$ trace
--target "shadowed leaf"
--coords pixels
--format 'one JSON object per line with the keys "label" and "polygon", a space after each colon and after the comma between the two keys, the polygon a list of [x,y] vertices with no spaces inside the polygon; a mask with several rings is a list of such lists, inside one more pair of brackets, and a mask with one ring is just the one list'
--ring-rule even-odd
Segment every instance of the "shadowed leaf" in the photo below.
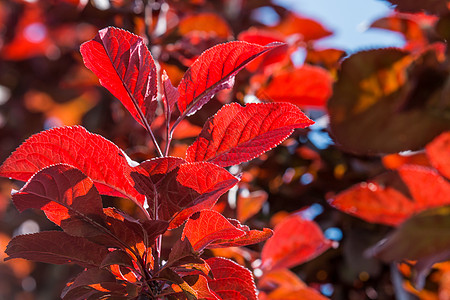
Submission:
{"label": "shadowed leaf", "polygon": [[448,74],[442,67],[438,57],[440,51],[437,47],[428,49],[419,58],[399,49],[383,49],[360,52],[349,57],[343,62],[339,78],[334,87],[333,95],[328,102],[331,132],[338,145],[345,150],[360,154],[392,153],[407,150],[416,150],[421,148],[432,139],[441,132],[450,128],[450,124],[444,112],[450,108],[450,99],[446,94],[443,87]]}
{"label": "shadowed leaf", "polygon": [[40,209],[45,212],[47,218],[62,228],[68,233],[72,235],[87,237],[100,234],[102,228],[106,217],[103,213],[103,208],[101,199],[92,181],[77,169],[67,165],[54,165],[40,171],[33,176],[19,192],[13,194],[12,199],[15,205],[20,212],[30,208]]}
{"label": "shadowed leaf", "polygon": [[131,175],[137,183],[137,189],[142,193],[146,195],[149,207],[149,211],[154,215],[154,209],[156,202],[158,207],[157,211],[159,219],[170,221],[169,230],[181,225],[189,216],[198,211],[211,208],[215,203],[220,195],[227,191],[238,182],[238,179],[222,168],[213,164],[205,162],[187,163],[180,158],[168,157],[150,160],[142,163]]}
{"label": "shadowed leaf", "polygon": [[56,264],[61,264],[74,263],[87,268],[100,266],[104,258],[108,253],[107,248],[91,242],[83,238],[71,236],[64,232],[56,231],[48,231],[25,235],[20,235],[13,238],[8,245],[5,253],[9,255],[6,260],[14,258],[23,258],[35,261]]}

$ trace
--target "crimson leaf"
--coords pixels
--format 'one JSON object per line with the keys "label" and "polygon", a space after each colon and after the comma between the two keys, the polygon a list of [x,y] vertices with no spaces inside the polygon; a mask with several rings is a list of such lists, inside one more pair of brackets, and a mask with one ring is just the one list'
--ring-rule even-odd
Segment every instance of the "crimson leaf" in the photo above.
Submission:
{"label": "crimson leaf", "polygon": [[209,265],[214,279],[208,279],[208,284],[211,290],[221,297],[224,300],[230,299],[257,300],[255,284],[251,272],[245,268],[237,264],[230,260],[222,258],[217,258],[213,257],[208,259],[207,262]]}
{"label": "crimson leaf", "polygon": [[305,220],[298,216],[292,215],[284,220],[278,225],[275,228],[273,237],[266,242],[261,254],[262,268],[266,270],[272,270],[292,267],[314,258],[330,248],[333,242],[326,239],[318,225],[314,221]]}
{"label": "crimson leaf", "polygon": [[101,84],[111,92],[114,96],[118,98],[137,121],[148,130],[149,128],[148,122],[152,120],[157,106],[157,84],[156,69],[154,61],[142,38],[124,30],[112,27],[108,27],[99,31],[94,39],[83,44],[80,49],[85,65],[99,77]]}
{"label": "crimson leaf", "polygon": [[155,206],[158,215],[158,219],[170,221],[169,229],[180,226],[189,216],[198,211],[211,208],[215,203],[220,195],[227,191],[238,182],[238,179],[222,168],[216,165],[205,162],[187,163],[182,159],[170,157],[165,157],[146,161],[139,165],[131,175],[136,181],[136,188],[146,196],[151,213],[155,214]]}
{"label": "crimson leaf", "polygon": [[5,253],[9,255],[5,260],[16,258],[23,258],[35,261],[56,264],[60,264],[75,263],[87,268],[100,266],[104,258],[108,253],[107,248],[96,244],[89,241],[84,238],[72,236],[64,232],[56,231],[49,231],[26,235],[20,235],[13,238],[8,245]]}
{"label": "crimson leaf", "polygon": [[134,183],[129,175],[131,170],[126,154],[113,143],[98,135],[89,132],[81,126],[71,126],[51,129],[34,135],[28,139],[12,153],[0,168],[0,176],[13,178],[19,180],[26,181],[35,173],[44,168],[54,164],[62,163],[70,165],[79,169],[95,182],[96,187],[101,194],[116,196],[126,196],[141,205],[144,201],[144,196],[138,193],[134,187]]}
{"label": "crimson leaf", "polygon": [[206,122],[202,131],[196,141],[188,148],[186,156],[186,161],[209,161],[223,167],[229,166],[248,161],[258,156],[276,146],[289,136],[295,128],[303,128],[315,123],[307,117],[294,105],[287,103],[273,103],[257,104],[251,103],[244,107],[236,103],[233,103],[225,106]]}
{"label": "crimson leaf", "polygon": [[49,220],[60,226],[69,234],[79,236],[91,236],[99,234],[105,219],[101,198],[91,180],[79,170],[70,166],[61,164],[48,167],[40,171],[33,176],[19,192],[13,194],[12,198],[15,205],[20,212],[30,208],[40,209],[44,211]]}
{"label": "crimson leaf", "polygon": [[219,91],[233,86],[235,75],[251,61],[262,54],[284,44],[279,43],[275,43],[265,46],[239,41],[235,41],[218,45],[209,49],[202,53],[186,72],[178,86],[178,90],[180,94],[178,101],[178,107],[181,113],[188,116],[193,114],[205,104]]}
{"label": "crimson leaf", "polygon": [[183,239],[187,237],[195,251],[200,251],[207,247],[211,243],[217,240],[231,240],[245,235],[244,231],[236,227],[218,212],[211,210],[203,210],[196,213],[189,218],[184,228],[182,238]]}

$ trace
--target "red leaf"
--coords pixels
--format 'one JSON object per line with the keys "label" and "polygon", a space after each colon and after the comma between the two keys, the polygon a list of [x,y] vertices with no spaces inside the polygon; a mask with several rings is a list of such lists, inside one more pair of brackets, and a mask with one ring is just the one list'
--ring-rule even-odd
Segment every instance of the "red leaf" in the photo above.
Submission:
{"label": "red leaf", "polygon": [[434,170],[429,168],[417,166],[404,166],[398,170],[401,177],[408,187],[414,201],[416,213],[431,208],[450,204],[450,184],[446,179],[442,177]]}
{"label": "red leaf", "polygon": [[450,180],[450,156],[449,158],[450,150],[450,131],[443,133],[437,137],[431,142],[426,146],[426,153],[433,167],[434,167],[443,175]]}
{"label": "red leaf", "polygon": [[173,86],[165,70],[164,69],[162,76],[161,75],[163,89],[164,93],[163,94],[163,100],[165,104],[166,108],[166,118],[168,118],[173,110],[174,106],[179,98],[179,94],[178,89]]}
{"label": "red leaf", "polygon": [[304,65],[291,71],[283,71],[274,75],[268,85],[258,91],[258,98],[270,100],[277,102],[289,102],[299,106],[306,106],[323,108],[332,93],[332,77],[325,69],[309,65]]}
{"label": "red leaf", "polygon": [[30,208],[41,209],[51,221],[63,228],[66,232],[72,235],[88,237],[86,236],[98,235],[106,217],[103,213],[103,208],[101,198],[91,180],[79,170],[67,165],[54,165],[40,171],[33,176],[19,192],[13,194],[12,198],[15,205],[20,212]]}
{"label": "red leaf", "polygon": [[178,87],[180,95],[178,102],[178,108],[183,115],[192,115],[211,99],[218,91],[232,87],[234,83],[234,77],[242,68],[255,58],[268,51],[274,49],[283,44],[274,44],[266,46],[262,46],[240,41],[236,41],[218,45],[211,48],[202,53],[187,71],[183,77]]}
{"label": "red leaf", "polygon": [[213,291],[224,300],[234,300],[238,299],[247,300],[257,300],[256,289],[252,274],[249,270],[237,264],[230,260],[222,258],[217,258],[213,257],[208,259],[207,262],[209,265],[214,279],[208,279],[208,284],[211,290]]}
{"label": "red leaf", "polygon": [[207,247],[211,243],[217,240],[228,240],[238,238],[246,234],[244,231],[237,228],[218,212],[211,210],[203,210],[196,213],[189,218],[184,228],[182,238],[183,239],[187,237],[195,251],[200,251]]}
{"label": "red leaf", "polygon": [[[250,63],[245,68],[251,72],[256,72],[258,69],[267,67],[267,66],[282,62],[289,57],[288,54],[289,45],[283,45],[255,59]],[[260,45],[265,45],[276,42],[284,42],[284,37],[276,32],[264,30],[256,28],[252,28],[248,30],[241,32],[238,37],[239,40]]]}
{"label": "red leaf", "polygon": [[106,270],[98,269],[88,269],[79,274],[71,284],[66,286],[61,295],[64,300],[73,300],[96,299],[131,299],[138,296],[138,287],[139,286],[124,282],[117,282],[113,275]]}
{"label": "red leaf", "polygon": [[154,61],[142,38],[124,30],[112,27],[108,27],[99,31],[94,39],[83,44],[80,49],[85,65],[99,77],[100,83],[122,102],[127,109],[140,124],[146,128],[149,122],[153,119],[157,104],[157,84],[156,69]]}
{"label": "red leaf", "polygon": [[101,194],[116,196],[126,196],[141,205],[144,201],[144,196],[138,193],[134,187],[134,183],[129,175],[131,170],[126,154],[113,143],[98,135],[89,132],[81,126],[70,126],[51,129],[34,135],[25,141],[3,164],[0,168],[0,176],[13,178],[19,180],[26,181],[35,173],[48,166],[61,163],[70,165],[80,170],[95,182],[96,187]]}
{"label": "red leaf", "polygon": [[330,204],[342,211],[356,216],[370,222],[396,226],[403,222],[414,214],[427,209],[450,204],[450,183],[438,174],[435,170],[425,167],[410,165],[406,165],[397,169],[401,179],[408,189],[412,199],[408,198],[400,191],[393,187],[380,184],[375,181],[367,183],[362,183],[338,194],[334,199],[330,200]]}
{"label": "red leaf", "polygon": [[300,34],[302,41],[308,41],[315,40],[323,38],[332,34],[328,29],[324,28],[321,24],[316,21],[312,19],[306,18],[296,14],[292,13],[282,19],[282,22],[273,28],[278,31],[287,36],[295,34]]}
{"label": "red leaf", "polygon": [[202,131],[196,141],[188,148],[186,156],[187,161],[209,161],[223,167],[234,165],[251,160],[279,144],[291,134],[295,128],[304,128],[314,123],[299,110],[296,106],[286,103],[277,103],[255,104],[251,103],[244,107],[236,103],[232,103],[223,107],[218,111],[216,115],[208,119]]}
{"label": "red leaf", "polygon": [[394,226],[398,225],[411,215],[414,211],[414,203],[403,194],[392,187],[380,185],[376,182],[365,182],[354,186],[340,193],[328,202],[336,208],[342,211],[360,218],[372,223],[379,223]]}
{"label": "red leaf", "polygon": [[71,236],[64,232],[56,231],[49,231],[26,235],[20,235],[13,238],[8,245],[5,253],[10,256],[4,260],[15,258],[23,258],[35,261],[56,264],[60,264],[75,263],[84,267],[99,267],[103,259],[108,253],[107,248],[96,244],[89,241],[84,238]]}
{"label": "red leaf", "polygon": [[262,190],[258,190],[250,193],[249,195],[244,196],[243,194],[239,194],[237,198],[237,203],[236,212],[237,218],[240,222],[244,222],[253,216],[260,211],[262,207],[268,198],[268,193]]}
{"label": "red leaf", "polygon": [[240,247],[243,246],[260,243],[272,237],[273,233],[271,229],[264,227],[262,231],[258,230],[253,230],[245,229],[241,227],[236,227],[245,231],[245,235],[235,239],[231,240],[218,240],[210,244],[210,245],[206,247],[210,249],[215,248]]}
{"label": "red leaf", "polygon": [[199,275],[192,275],[184,276],[183,279],[186,282],[197,292],[197,295],[198,299],[211,300],[220,300],[210,289],[208,285],[208,281],[206,277],[202,275],[198,274]]}
{"label": "red leaf", "polygon": [[315,222],[303,219],[298,216],[294,215],[287,218],[275,227],[273,237],[267,241],[261,253],[262,267],[265,271],[285,268],[289,268],[301,264],[314,258],[330,248],[333,242],[325,239],[321,230]]}
{"label": "red leaf", "polygon": [[158,205],[158,219],[170,221],[169,230],[181,225],[189,216],[198,211],[211,208],[215,203],[220,195],[227,191],[238,182],[238,179],[222,168],[216,165],[204,162],[192,163],[186,163],[181,158],[165,157],[147,161],[138,166],[131,175],[136,180],[139,191],[146,195],[149,207],[149,211],[154,214],[154,208]]}

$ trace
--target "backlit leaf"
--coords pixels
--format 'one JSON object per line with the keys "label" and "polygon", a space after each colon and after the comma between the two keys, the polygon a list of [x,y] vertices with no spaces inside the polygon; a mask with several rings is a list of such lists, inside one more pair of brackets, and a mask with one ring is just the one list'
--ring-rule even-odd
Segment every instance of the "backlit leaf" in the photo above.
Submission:
{"label": "backlit leaf", "polygon": [[255,58],[266,52],[276,48],[282,44],[275,44],[263,46],[240,41],[236,41],[218,45],[211,48],[202,53],[186,72],[178,86],[180,97],[178,101],[178,107],[181,113],[188,116],[193,114],[205,104],[219,91],[233,86],[235,75],[251,61]]}
{"label": "backlit leaf", "polygon": [[444,132],[436,138],[426,146],[426,153],[432,165],[443,175],[450,180],[450,132]]}
{"label": "backlit leaf", "polygon": [[314,122],[304,115],[296,106],[286,103],[259,103],[257,104],[251,103],[244,107],[236,103],[232,103],[223,107],[212,117],[205,124],[202,131],[196,141],[188,148],[186,156],[187,161],[208,161],[223,167],[234,165],[248,161],[271,149],[280,143],[290,135],[295,128],[303,128],[313,124]]}
{"label": "backlit leaf", "polygon": [[287,36],[295,34],[299,34],[301,39],[304,41],[308,41],[315,40],[323,38],[332,34],[332,32],[325,28],[323,25],[312,19],[303,17],[297,14],[290,13],[282,19],[281,23],[272,28],[276,30]]}
{"label": "backlit leaf", "polygon": [[257,300],[256,289],[253,277],[249,270],[227,259],[214,257],[206,260],[209,265],[214,279],[208,279],[208,284],[211,290],[213,291],[224,300]]}
{"label": "backlit leaf", "polygon": [[330,204],[338,209],[363,219],[369,222],[379,223],[394,226],[398,225],[413,215],[427,209],[450,204],[450,183],[432,169],[426,167],[409,165],[405,165],[398,169],[399,180],[408,191],[404,191],[398,184],[392,186],[393,180],[391,179],[386,182],[377,182],[377,179],[371,182],[364,182],[338,194],[335,198],[330,200]]}
{"label": "backlit leaf", "polygon": [[363,219],[369,222],[378,223],[394,226],[398,225],[413,214],[414,210],[414,203],[402,193],[394,188],[381,185],[376,182],[365,182],[356,185],[340,193],[329,201],[331,205],[340,210]]}
{"label": "backlit leaf", "polygon": [[218,212],[211,210],[203,210],[196,213],[189,218],[184,228],[182,239],[186,238],[190,241],[195,251],[201,251],[211,243],[217,240],[226,240],[238,238],[246,234],[244,231],[237,228]]}
{"label": "backlit leaf", "polygon": [[192,214],[203,209],[210,209],[215,203],[220,195],[227,191],[238,182],[238,179],[222,168],[216,165],[206,162],[186,163],[183,159],[171,157],[165,157],[147,161],[138,166],[131,175],[137,183],[137,187],[140,192],[146,195],[149,207],[149,211],[154,214],[155,206],[157,206],[158,219],[170,221],[169,230],[179,226]]}
{"label": "backlit leaf", "polygon": [[272,77],[269,83],[258,91],[257,94],[260,99],[265,99],[277,102],[288,102],[302,107],[305,106],[309,106],[322,108],[332,93],[332,79],[330,74],[324,69],[319,67],[308,65],[304,65],[293,70],[286,70],[276,74]]}
{"label": "backlit leaf", "polygon": [[40,209],[45,212],[47,218],[64,229],[68,233],[72,235],[81,236],[85,237],[99,234],[102,228],[106,217],[103,213],[103,208],[101,199],[92,181],[77,169],[67,165],[54,165],[40,171],[33,176],[20,191],[12,195],[14,204],[20,212],[30,208]]}
{"label": "backlit leaf", "polygon": [[157,105],[157,84],[156,69],[154,61],[146,45],[142,38],[124,30],[112,27],[108,27],[99,31],[94,39],[83,44],[80,49],[85,65],[99,77],[100,83],[119,99],[136,120],[143,126],[146,127],[146,122],[150,122],[153,118]]}
{"label": "backlit leaf", "polygon": [[402,50],[394,49],[381,49],[356,53],[344,60],[338,80],[334,87],[333,95],[328,102],[331,133],[338,145],[345,150],[360,154],[392,153],[407,150],[416,150],[421,148],[441,132],[450,128],[450,122],[446,119],[445,112],[450,106],[450,98],[446,97],[443,87],[448,74],[440,65],[438,48],[430,48],[418,58]]}
{"label": "backlit leaf", "polygon": [[273,237],[266,242],[261,253],[262,267],[265,271],[293,267],[312,259],[321,254],[332,246],[333,242],[326,239],[318,225],[314,221],[305,220],[298,216],[294,215],[287,218],[275,227]]}
{"label": "backlit leaf", "polygon": [[[256,58],[245,67],[251,72],[255,72],[259,69],[261,69],[274,64],[279,63],[289,58],[288,53],[289,46],[287,44],[279,47],[275,49]],[[284,42],[284,37],[280,34],[274,31],[270,31],[257,28],[253,28],[243,31],[239,34],[238,39],[239,40],[260,45],[265,45],[276,42]]]}
{"label": "backlit leaf", "polygon": [[12,153],[0,168],[0,175],[4,177],[10,177],[18,180],[27,181],[33,174],[46,167],[56,164],[63,163],[77,168],[93,180],[98,190],[101,194],[116,196],[126,196],[141,205],[144,201],[144,197],[135,190],[133,181],[129,175],[131,170],[127,156],[113,143],[98,135],[89,132],[81,126],[55,128],[33,135]]}
{"label": "backlit leaf", "polygon": [[5,252],[10,256],[5,259],[8,260],[14,258],[23,258],[35,261],[56,264],[60,264],[75,263],[84,267],[99,267],[108,252],[107,248],[93,243],[83,238],[69,235],[67,233],[58,231],[48,231],[33,234],[16,236],[9,243]]}
{"label": "backlit leaf", "polygon": [[177,27],[178,31],[180,35],[185,35],[193,31],[202,31],[212,33],[222,38],[228,38],[231,34],[231,29],[227,23],[220,15],[212,13],[200,13],[193,15],[189,15],[181,20]]}

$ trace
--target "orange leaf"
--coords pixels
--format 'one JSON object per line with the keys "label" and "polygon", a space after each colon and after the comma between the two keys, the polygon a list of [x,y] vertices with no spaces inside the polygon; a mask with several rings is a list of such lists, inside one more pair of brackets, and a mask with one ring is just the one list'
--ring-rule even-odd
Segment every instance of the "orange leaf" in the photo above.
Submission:
{"label": "orange leaf", "polygon": [[262,190],[258,190],[249,194],[248,196],[244,196],[241,194],[238,195],[237,202],[237,219],[244,222],[253,216],[260,211],[263,205],[267,201],[268,197],[268,193]]}
{"label": "orange leaf", "polygon": [[276,101],[277,102],[289,102],[301,106],[323,107],[332,93],[332,79],[329,73],[322,68],[309,65],[305,65],[290,71],[283,71],[273,76],[269,83],[257,92],[259,98]]}
{"label": "orange leaf", "polygon": [[431,163],[441,174],[450,179],[450,160],[449,156],[450,152],[450,131],[448,131],[443,133],[437,137],[431,142],[426,146],[426,153]]}
{"label": "orange leaf", "polygon": [[231,30],[229,26],[225,20],[220,16],[214,13],[201,13],[196,15],[190,15],[185,18],[181,20],[178,26],[178,31],[180,35],[185,35],[193,31],[201,31],[206,32],[213,33],[219,37],[223,38],[227,38],[232,35]]}
{"label": "orange leaf", "polygon": [[320,228],[315,222],[303,219],[296,215],[292,215],[275,227],[273,237],[267,241],[262,251],[261,257],[262,261],[262,269],[267,270],[274,270],[284,268],[289,268],[298,265],[314,258],[322,253],[332,246],[333,242],[325,238]]}

